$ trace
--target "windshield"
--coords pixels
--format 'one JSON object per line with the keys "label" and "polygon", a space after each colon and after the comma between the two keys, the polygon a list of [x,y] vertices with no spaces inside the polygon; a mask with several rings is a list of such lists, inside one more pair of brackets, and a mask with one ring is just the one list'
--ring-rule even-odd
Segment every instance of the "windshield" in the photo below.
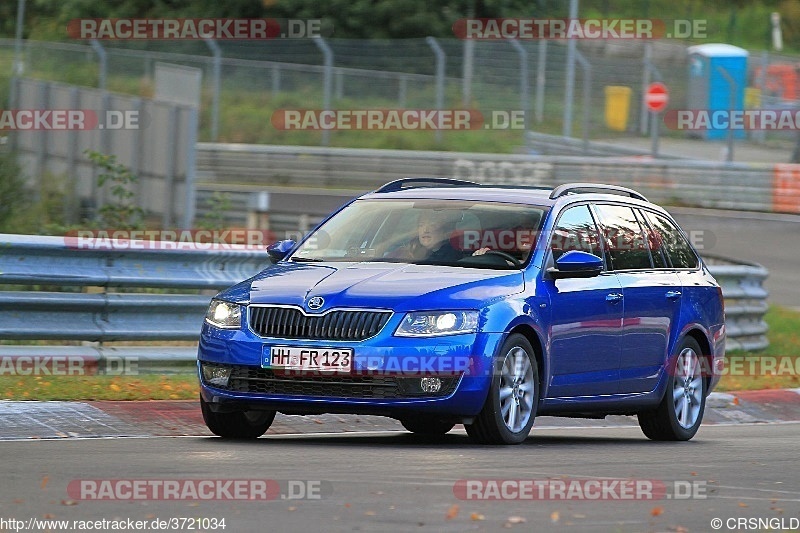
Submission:
{"label": "windshield", "polygon": [[436,264],[483,268],[519,268],[527,261],[532,251],[546,208],[528,205],[452,200],[358,200],[339,212],[309,237],[290,259],[297,262],[342,261],[377,261],[419,264]]}

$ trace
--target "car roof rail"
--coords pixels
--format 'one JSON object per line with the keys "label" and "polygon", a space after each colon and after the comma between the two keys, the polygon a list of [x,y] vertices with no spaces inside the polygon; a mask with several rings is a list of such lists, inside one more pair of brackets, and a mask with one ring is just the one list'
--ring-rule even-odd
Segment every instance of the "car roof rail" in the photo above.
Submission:
{"label": "car roof rail", "polygon": [[591,192],[598,191],[602,192],[621,193],[643,201],[648,201],[646,197],[640,193],[630,188],[614,185],[583,182],[577,182],[575,183],[569,183],[560,185],[553,189],[549,197],[551,199],[555,199],[568,194],[573,194],[581,192]]}
{"label": "car roof rail", "polygon": [[473,187],[480,186],[479,183],[463,180],[450,178],[430,177],[415,177],[411,178],[403,178],[386,183],[374,192],[378,193],[393,192],[408,189],[424,187],[451,186],[449,187]]}

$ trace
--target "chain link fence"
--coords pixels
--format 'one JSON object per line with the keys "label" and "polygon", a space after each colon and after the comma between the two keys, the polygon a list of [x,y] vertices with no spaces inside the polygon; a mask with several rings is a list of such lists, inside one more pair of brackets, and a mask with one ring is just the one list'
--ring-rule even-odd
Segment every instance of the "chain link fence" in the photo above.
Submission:
{"label": "chain link fence", "polygon": [[[670,89],[670,109],[686,109],[689,66],[686,46],[676,41],[616,40],[579,40],[574,80],[568,81],[567,41],[468,41],[430,38],[395,40],[302,39],[262,41],[168,41],[103,41],[106,60],[101,63],[97,44],[25,41],[23,55],[25,77],[96,87],[103,82],[109,91],[145,97],[153,96],[155,63],[163,62],[201,68],[204,83],[199,140],[280,144],[269,119],[275,108],[324,109],[326,103],[331,109],[452,108],[475,108],[483,112],[525,110],[528,129],[542,133],[601,139],[643,134],[648,131],[648,115],[641,100],[647,84],[660,78]],[[797,108],[800,97],[799,58],[752,52],[749,59],[748,86],[761,86],[760,98],[748,102],[765,108]],[[627,87],[627,110],[610,100],[608,87]],[[793,138],[794,132],[750,133],[758,141]],[[13,40],[0,40],[0,61],[11,63]],[[332,65],[326,70],[323,48],[326,44],[332,53]],[[441,69],[437,68],[437,47],[444,54]],[[665,135],[686,136],[684,132],[664,131]],[[609,113],[614,116],[615,127],[609,125]],[[565,100],[572,93],[572,106]]]}

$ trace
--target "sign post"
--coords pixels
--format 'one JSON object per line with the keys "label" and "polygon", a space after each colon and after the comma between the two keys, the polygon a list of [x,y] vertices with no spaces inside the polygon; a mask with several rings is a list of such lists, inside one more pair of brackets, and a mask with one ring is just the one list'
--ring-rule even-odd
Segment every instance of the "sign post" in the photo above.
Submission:
{"label": "sign post", "polygon": [[666,109],[669,100],[668,89],[662,82],[654,82],[649,85],[645,95],[645,103],[650,113],[651,131],[651,154],[654,159],[658,154],[658,145],[660,129],[660,120],[658,115]]}

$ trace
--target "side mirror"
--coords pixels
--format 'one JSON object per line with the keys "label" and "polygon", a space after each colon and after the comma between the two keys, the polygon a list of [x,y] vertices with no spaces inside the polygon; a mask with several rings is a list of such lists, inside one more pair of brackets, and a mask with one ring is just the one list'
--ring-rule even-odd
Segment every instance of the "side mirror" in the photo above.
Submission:
{"label": "side mirror", "polygon": [[267,253],[272,261],[275,262],[279,261],[286,257],[286,256],[296,244],[296,242],[292,240],[282,240],[272,244],[267,247]]}
{"label": "side mirror", "polygon": [[574,250],[565,253],[555,261],[555,267],[547,269],[547,273],[554,279],[575,278],[588,278],[597,276],[602,272],[603,264],[603,260],[599,257],[589,253],[581,251]]}

